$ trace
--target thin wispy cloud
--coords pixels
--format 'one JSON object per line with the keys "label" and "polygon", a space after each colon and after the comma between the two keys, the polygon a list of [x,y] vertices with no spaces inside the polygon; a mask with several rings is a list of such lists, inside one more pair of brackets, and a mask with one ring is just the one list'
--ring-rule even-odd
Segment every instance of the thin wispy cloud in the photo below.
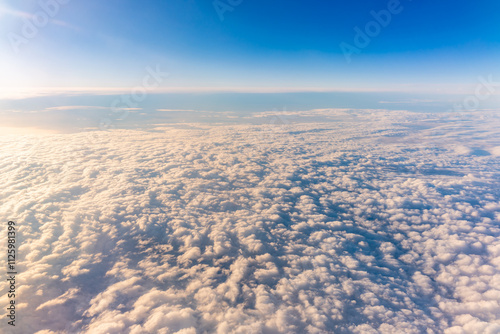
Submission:
{"label": "thin wispy cloud", "polygon": [[9,8],[7,5],[3,4],[0,3],[0,14],[7,15],[15,17],[24,18],[28,18],[30,19],[34,16],[30,13],[26,12]]}
{"label": "thin wispy cloud", "polygon": [[[32,13],[24,11],[13,9],[5,5],[0,4],[0,15],[8,15],[8,16],[20,18],[33,20],[37,16]],[[53,18],[50,18],[50,23],[76,31],[82,31],[82,29],[68,22]]]}

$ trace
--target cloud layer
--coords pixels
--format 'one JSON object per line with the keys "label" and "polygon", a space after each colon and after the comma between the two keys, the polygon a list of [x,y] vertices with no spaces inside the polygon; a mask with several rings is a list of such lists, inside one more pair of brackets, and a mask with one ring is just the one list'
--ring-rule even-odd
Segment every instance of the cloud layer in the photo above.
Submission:
{"label": "cloud layer", "polygon": [[[346,333],[500,333],[500,214],[498,118],[493,114],[482,120],[468,115],[411,114],[403,112],[335,110],[325,109],[298,115],[291,112],[258,115],[271,120],[268,125],[191,125],[157,128],[151,131],[118,130],[32,137],[0,137],[3,157],[0,168],[4,181],[0,210],[4,220],[15,219],[20,226],[19,331],[29,333]],[[6,283],[2,281],[0,304],[6,305]],[[329,123],[313,123],[311,117],[331,118]],[[1,321],[0,330],[8,331],[6,321]]]}

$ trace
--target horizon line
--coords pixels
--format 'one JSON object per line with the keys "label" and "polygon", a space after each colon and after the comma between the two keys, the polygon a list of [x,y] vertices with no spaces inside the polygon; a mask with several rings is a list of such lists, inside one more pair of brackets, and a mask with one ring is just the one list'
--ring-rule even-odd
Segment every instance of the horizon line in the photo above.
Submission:
{"label": "horizon line", "polygon": [[[179,94],[202,93],[236,93],[259,94],[298,93],[402,93],[425,94],[458,95],[467,94],[474,90],[458,87],[454,90],[446,90],[441,88],[429,89],[429,85],[415,89],[402,85],[397,89],[383,88],[379,89],[369,88],[360,88],[356,89],[350,88],[328,87],[263,87],[251,86],[229,87],[209,87],[205,86],[187,87],[167,87],[145,88],[139,85],[132,87],[25,87],[1,87],[0,99],[14,99],[12,100],[38,97],[60,95],[113,95],[130,94],[137,90],[142,90],[149,94],[168,94],[175,93]],[[500,95],[500,93],[496,93],[495,95]]]}

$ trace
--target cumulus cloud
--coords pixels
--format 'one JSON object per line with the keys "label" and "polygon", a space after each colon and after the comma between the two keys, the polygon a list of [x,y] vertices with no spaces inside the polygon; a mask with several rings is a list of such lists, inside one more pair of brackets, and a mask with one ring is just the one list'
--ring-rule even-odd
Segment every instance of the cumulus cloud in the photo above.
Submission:
{"label": "cumulus cloud", "polygon": [[[403,112],[318,109],[305,114],[307,122],[300,122],[301,113],[292,124],[170,126],[150,131],[119,130],[25,137],[0,137],[3,159],[0,168],[4,181],[0,210],[1,216],[18,221],[19,228],[19,331],[37,333],[417,333],[497,333],[500,327],[500,212],[497,116],[469,121],[455,120],[448,115],[414,114]],[[314,113],[336,120],[328,123],[311,123],[308,117]],[[0,302],[5,306],[7,283],[2,281]],[[7,322],[0,322],[0,330],[8,331]]]}

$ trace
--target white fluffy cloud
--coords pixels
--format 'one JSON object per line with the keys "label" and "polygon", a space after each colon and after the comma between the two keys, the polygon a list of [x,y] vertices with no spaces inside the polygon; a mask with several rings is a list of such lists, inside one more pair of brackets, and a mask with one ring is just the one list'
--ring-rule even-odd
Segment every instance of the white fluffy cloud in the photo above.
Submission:
{"label": "white fluffy cloud", "polygon": [[[18,221],[20,250],[18,332],[47,333],[403,333],[498,333],[500,329],[500,222],[498,118],[492,113],[487,119],[454,119],[444,115],[410,114],[405,112],[334,110],[325,109],[305,113],[307,122],[300,122],[300,113],[293,114],[294,121],[264,125],[197,125],[158,128],[153,131],[119,130],[33,137],[0,137],[2,156],[0,170],[4,183],[1,199],[0,216]],[[0,304],[6,305],[6,282],[1,282]],[[311,123],[311,116],[331,117],[330,122]],[[1,321],[0,330],[9,331],[6,321]],[[274,116],[267,112],[258,118]]]}

